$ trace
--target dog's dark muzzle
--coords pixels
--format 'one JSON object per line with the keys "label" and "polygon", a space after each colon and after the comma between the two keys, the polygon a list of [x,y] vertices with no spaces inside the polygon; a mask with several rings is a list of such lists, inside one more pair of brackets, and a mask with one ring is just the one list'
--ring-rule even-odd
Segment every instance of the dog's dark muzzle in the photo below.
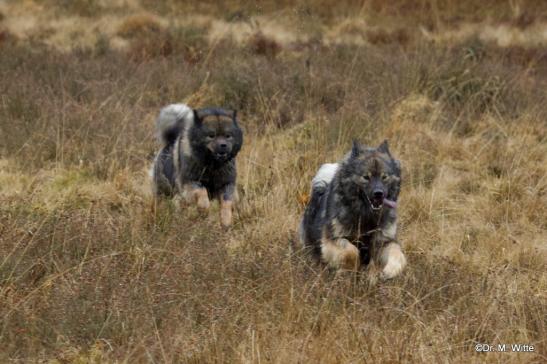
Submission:
{"label": "dog's dark muzzle", "polygon": [[215,158],[220,161],[224,161],[228,159],[230,153],[229,153],[231,148],[229,147],[227,143],[223,142],[219,143],[218,143],[215,149]]}
{"label": "dog's dark muzzle", "polygon": [[373,189],[372,194],[369,198],[370,203],[373,209],[379,209],[383,206],[383,202],[385,195],[383,189],[376,187],[378,188]]}
{"label": "dog's dark muzzle", "polygon": [[367,193],[366,191],[362,191],[363,198],[369,205],[374,211],[380,210],[385,205],[391,207],[394,203],[386,199],[386,194],[384,190],[381,185],[376,185],[371,192]]}
{"label": "dog's dark muzzle", "polygon": [[229,155],[227,152],[216,152],[214,155],[216,160],[219,161],[226,161],[228,159]]}

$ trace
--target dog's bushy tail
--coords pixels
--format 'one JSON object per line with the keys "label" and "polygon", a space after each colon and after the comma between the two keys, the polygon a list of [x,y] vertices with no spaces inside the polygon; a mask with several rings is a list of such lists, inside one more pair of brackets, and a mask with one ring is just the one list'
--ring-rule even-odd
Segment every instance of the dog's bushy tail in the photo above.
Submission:
{"label": "dog's bushy tail", "polygon": [[318,256],[320,256],[320,245],[315,243],[318,237],[314,227],[317,223],[318,214],[321,214],[321,207],[323,198],[339,167],[339,163],[328,163],[322,165],[312,180],[312,186],[311,196],[305,210],[303,218],[299,227],[299,234],[300,240],[304,247],[311,243],[312,252]]}
{"label": "dog's bushy tail", "polygon": [[327,163],[322,165],[312,180],[312,195],[315,193],[323,193],[334,177],[339,167],[339,163]]}
{"label": "dog's bushy tail", "polygon": [[185,123],[193,119],[193,110],[185,104],[172,104],[162,108],[157,119],[156,124],[157,134],[160,141],[163,145],[173,144],[183,128]]}

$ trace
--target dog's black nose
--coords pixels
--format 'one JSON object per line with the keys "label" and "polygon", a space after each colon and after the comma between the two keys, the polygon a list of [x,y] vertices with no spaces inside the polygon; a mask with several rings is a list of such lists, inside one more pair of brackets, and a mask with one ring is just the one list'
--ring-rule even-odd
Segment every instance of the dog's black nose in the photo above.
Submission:
{"label": "dog's black nose", "polygon": [[382,199],[384,196],[384,192],[381,190],[376,190],[373,192],[374,198],[378,199]]}
{"label": "dog's black nose", "polygon": [[227,149],[227,144],[225,143],[221,143],[220,145],[219,143],[219,148],[225,150],[223,149]]}

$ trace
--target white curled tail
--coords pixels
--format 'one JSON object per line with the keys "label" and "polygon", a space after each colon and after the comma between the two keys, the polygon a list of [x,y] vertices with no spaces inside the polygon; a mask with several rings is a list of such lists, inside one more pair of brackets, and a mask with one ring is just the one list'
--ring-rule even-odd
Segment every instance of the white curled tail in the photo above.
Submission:
{"label": "white curled tail", "polygon": [[321,166],[316,174],[312,180],[312,190],[322,188],[326,188],[330,184],[339,168],[339,163],[326,163]]}
{"label": "white curled tail", "polygon": [[185,104],[171,104],[161,109],[156,122],[156,126],[158,137],[163,145],[167,145],[174,142],[181,131],[185,123],[193,121],[193,110]]}

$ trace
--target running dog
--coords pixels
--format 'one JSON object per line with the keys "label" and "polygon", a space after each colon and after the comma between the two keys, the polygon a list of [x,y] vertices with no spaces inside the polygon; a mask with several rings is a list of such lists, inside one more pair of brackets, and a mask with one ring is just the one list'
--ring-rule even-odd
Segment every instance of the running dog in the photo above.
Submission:
{"label": "running dog", "polygon": [[333,268],[348,270],[358,270],[361,265],[368,265],[372,260],[380,269],[380,279],[392,279],[400,274],[406,265],[406,259],[396,238],[397,222],[396,208],[401,182],[401,173],[400,162],[392,157],[386,140],[378,148],[367,148],[354,141],[351,151],[338,163],[323,164],[313,179],[311,196],[300,225],[300,239],[304,246],[310,249],[319,258]]}
{"label": "running dog", "polygon": [[237,112],[220,108],[207,108],[195,110],[184,104],[171,104],[161,110],[156,122],[156,126],[161,147],[155,158],[151,173],[152,177],[154,194],[158,196],[174,197],[178,193],[189,203],[196,203],[201,210],[208,210],[211,199],[219,199],[221,224],[226,227],[231,226],[233,204],[237,197],[236,188],[236,163],[235,159],[242,146],[243,140],[243,133],[238,124]]}

